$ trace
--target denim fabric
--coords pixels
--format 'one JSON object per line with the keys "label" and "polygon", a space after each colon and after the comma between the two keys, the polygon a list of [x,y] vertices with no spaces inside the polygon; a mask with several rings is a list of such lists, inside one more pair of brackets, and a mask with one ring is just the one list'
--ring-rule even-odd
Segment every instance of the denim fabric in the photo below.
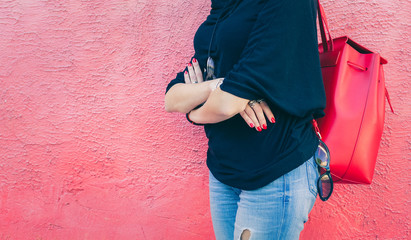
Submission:
{"label": "denim fabric", "polygon": [[317,194],[316,181],[319,176],[318,170],[313,158],[310,159],[297,168],[263,187],[258,189],[249,191],[231,187],[220,182],[210,173],[209,181],[210,193],[210,205],[214,231],[217,240],[239,240],[244,230],[249,230],[251,234],[250,239],[259,240],[268,240],[272,239],[285,240],[290,240],[299,239],[300,232],[303,230],[304,224],[308,219],[308,215],[312,208],[315,202]]}

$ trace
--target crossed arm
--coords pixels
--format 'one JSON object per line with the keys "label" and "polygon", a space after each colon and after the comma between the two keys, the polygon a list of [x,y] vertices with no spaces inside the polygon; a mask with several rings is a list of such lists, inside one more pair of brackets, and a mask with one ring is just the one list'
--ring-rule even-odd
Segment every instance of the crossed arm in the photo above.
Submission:
{"label": "crossed arm", "polygon": [[[167,112],[174,112],[189,113],[189,117],[193,122],[202,124],[211,123],[217,123],[230,118],[240,113],[245,121],[252,129],[254,126],[257,131],[261,131],[267,128],[266,117],[274,124],[275,118],[267,104],[264,102],[259,102],[252,105],[248,104],[251,100],[242,98],[221,90],[218,85],[223,79],[216,79],[208,81],[203,81],[202,73],[197,61],[193,58],[193,62],[188,64],[187,70],[184,74],[185,83],[177,84],[170,88],[165,97],[165,107]],[[191,110],[202,103],[205,103],[199,109]]]}

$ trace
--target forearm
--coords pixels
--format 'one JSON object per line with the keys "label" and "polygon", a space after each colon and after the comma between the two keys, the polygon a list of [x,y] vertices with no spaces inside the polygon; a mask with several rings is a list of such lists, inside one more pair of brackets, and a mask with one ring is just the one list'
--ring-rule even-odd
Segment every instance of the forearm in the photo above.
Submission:
{"label": "forearm", "polygon": [[193,122],[201,124],[213,123],[217,123],[228,119],[243,111],[249,101],[248,99],[244,99],[223,91],[219,88],[218,88],[212,92],[203,106],[197,109],[190,112],[189,117]]}
{"label": "forearm", "polygon": [[170,88],[165,97],[165,108],[167,112],[177,112],[186,113],[188,112],[197,106],[205,102],[209,96],[212,90],[212,86],[213,82],[211,81],[208,81],[195,84],[188,84],[180,83],[182,84],[177,84]]}

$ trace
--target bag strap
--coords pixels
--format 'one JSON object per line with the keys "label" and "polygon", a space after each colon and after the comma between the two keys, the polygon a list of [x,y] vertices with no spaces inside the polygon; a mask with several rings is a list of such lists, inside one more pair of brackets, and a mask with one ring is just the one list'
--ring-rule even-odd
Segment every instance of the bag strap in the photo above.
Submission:
{"label": "bag strap", "polygon": [[312,121],[312,125],[314,129],[314,131],[315,131],[317,135],[320,140],[322,139],[322,137],[320,133],[320,129],[319,129],[317,121],[313,118]]}
{"label": "bag strap", "polygon": [[393,114],[394,112],[390,99],[387,88],[385,86],[385,95],[386,97],[392,112]]}
{"label": "bag strap", "polygon": [[[331,51],[335,50],[334,49],[334,46],[333,39],[332,39],[328,24],[325,14],[324,10],[319,0],[317,2],[318,5],[317,8],[319,23],[321,36],[323,48],[324,52]],[[329,41],[327,41],[327,36],[328,34]]]}

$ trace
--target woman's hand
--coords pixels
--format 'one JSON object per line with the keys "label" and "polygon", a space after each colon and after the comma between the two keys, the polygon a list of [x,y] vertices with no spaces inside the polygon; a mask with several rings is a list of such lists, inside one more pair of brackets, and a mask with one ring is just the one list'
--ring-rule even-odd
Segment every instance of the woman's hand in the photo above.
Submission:
{"label": "woman's hand", "polygon": [[[203,75],[200,66],[198,62],[194,57],[192,61],[192,62],[187,65],[187,69],[189,70],[184,72],[184,79],[186,84],[193,84],[200,83],[204,82]],[[213,91],[223,82],[224,78],[219,78],[207,81],[206,81],[211,91]]]}
{"label": "woman's hand", "polygon": [[186,84],[190,84],[199,83],[203,82],[203,74],[200,68],[198,61],[194,58],[193,58],[192,62],[187,65],[187,67],[188,71],[185,71],[184,74],[184,79]]}
{"label": "woman's hand", "polygon": [[209,97],[211,92],[213,92],[218,84],[223,79],[218,79],[207,81],[203,81],[203,78],[201,70],[197,60],[194,57],[191,64],[190,62],[187,67],[187,71],[185,71],[184,76],[185,83],[179,83],[172,86],[166,94],[165,99],[165,110],[168,112],[176,112],[187,113],[199,105],[205,102]]}
{"label": "woman's hand", "polygon": [[244,111],[240,112],[240,114],[248,125],[252,128],[254,128],[259,132],[263,130],[263,129],[267,129],[267,125],[265,116],[269,119],[271,123],[275,123],[275,118],[271,110],[265,101],[261,100],[251,100],[247,105]]}

